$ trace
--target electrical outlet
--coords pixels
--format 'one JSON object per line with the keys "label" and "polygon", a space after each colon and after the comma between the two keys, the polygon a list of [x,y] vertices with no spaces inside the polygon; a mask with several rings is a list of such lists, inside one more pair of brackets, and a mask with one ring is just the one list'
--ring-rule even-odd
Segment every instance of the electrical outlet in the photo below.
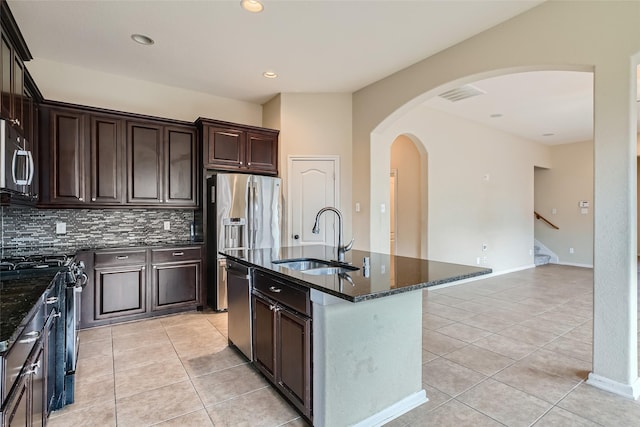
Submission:
{"label": "electrical outlet", "polygon": [[569,252],[570,254],[574,254],[574,249],[572,246],[570,249],[569,247]]}
{"label": "electrical outlet", "polygon": [[170,226],[170,221],[164,221],[164,227],[163,225],[164,230],[169,231],[171,229]]}
{"label": "electrical outlet", "polygon": [[60,223],[56,223],[56,234],[66,234],[66,223],[62,222],[58,222]]}

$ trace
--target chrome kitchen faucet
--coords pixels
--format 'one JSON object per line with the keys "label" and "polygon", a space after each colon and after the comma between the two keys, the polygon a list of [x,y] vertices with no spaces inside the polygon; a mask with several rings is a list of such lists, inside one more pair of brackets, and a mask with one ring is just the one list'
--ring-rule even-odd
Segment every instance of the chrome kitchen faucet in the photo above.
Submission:
{"label": "chrome kitchen faucet", "polygon": [[338,218],[338,223],[339,227],[338,229],[337,260],[344,263],[345,257],[345,252],[351,250],[353,245],[354,239],[351,240],[350,243],[345,246],[342,245],[342,232],[343,234],[342,216],[341,212],[337,209],[333,207],[324,207],[317,213],[314,225],[312,231],[315,234],[319,234],[320,229],[319,226],[319,221],[320,217],[324,212],[329,211],[335,212]]}

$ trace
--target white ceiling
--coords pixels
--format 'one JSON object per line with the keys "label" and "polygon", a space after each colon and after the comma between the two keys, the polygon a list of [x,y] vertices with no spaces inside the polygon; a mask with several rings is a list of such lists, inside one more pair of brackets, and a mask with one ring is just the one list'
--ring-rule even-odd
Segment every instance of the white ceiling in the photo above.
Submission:
{"label": "white ceiling", "polygon": [[[34,57],[249,102],[262,103],[278,93],[353,92],[540,4],[545,0],[350,0],[263,0],[265,10],[254,15],[241,9],[239,0],[127,0],[71,1],[49,0],[9,0],[8,3]],[[437,98],[428,101],[427,105],[531,139],[552,144],[590,139],[592,130],[592,75],[588,73],[562,72],[535,72],[498,77],[473,83],[487,94],[454,103]],[[155,40],[153,47],[135,44],[129,37],[134,33],[146,34]],[[267,79],[262,76],[263,71],[276,71],[278,79]],[[488,118],[495,113],[503,114],[502,118]],[[555,136],[542,137],[545,132]]]}
{"label": "white ceiling", "polygon": [[463,117],[506,132],[549,145],[590,140],[593,134],[593,74],[589,72],[557,71],[537,71],[504,75],[474,82],[472,86],[487,93],[454,102],[435,96],[424,103],[429,107]]}

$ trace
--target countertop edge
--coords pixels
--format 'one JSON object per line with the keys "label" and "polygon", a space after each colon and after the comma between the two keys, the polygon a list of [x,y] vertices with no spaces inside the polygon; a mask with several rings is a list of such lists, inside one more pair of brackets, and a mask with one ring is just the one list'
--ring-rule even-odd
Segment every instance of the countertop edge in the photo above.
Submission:
{"label": "countertop edge", "polygon": [[326,294],[330,295],[355,303],[381,298],[397,294],[414,291],[443,284],[485,275],[493,273],[491,268],[484,271],[472,272],[437,280],[410,285],[360,296],[352,296],[333,290],[322,287],[293,276],[255,264],[245,259],[221,252],[221,255],[231,259],[238,263],[250,266],[261,271],[287,280],[304,287],[317,290]]}

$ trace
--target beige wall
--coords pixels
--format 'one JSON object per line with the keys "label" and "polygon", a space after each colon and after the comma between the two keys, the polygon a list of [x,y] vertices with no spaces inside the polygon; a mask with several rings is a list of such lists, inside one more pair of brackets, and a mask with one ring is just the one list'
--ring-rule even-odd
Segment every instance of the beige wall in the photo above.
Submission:
{"label": "beige wall", "polygon": [[[288,208],[287,192],[288,186],[288,156],[339,156],[340,162],[339,208],[344,214],[344,239],[347,243],[352,237],[351,221],[352,187],[352,146],[351,142],[352,130],[351,120],[352,102],[351,94],[333,93],[302,94],[296,93],[284,93],[274,98],[264,105],[265,126],[280,128],[279,163],[280,175],[283,180],[283,191],[285,199],[285,213]],[[286,240],[288,236],[288,224],[285,219],[284,244],[291,243]],[[354,235],[357,243],[362,236]]]}
{"label": "beige wall", "polygon": [[[445,90],[481,78],[520,70],[551,69],[590,70],[594,64],[606,64],[614,57],[625,58],[628,65],[630,56],[640,48],[640,27],[633,23],[638,14],[638,7],[631,2],[562,2],[550,1],[464,42],[377,82],[354,94],[354,151],[359,154],[354,159],[354,194],[363,195],[371,194],[373,198],[362,202],[371,210],[362,214],[362,220],[354,223],[357,235],[377,233],[373,223],[380,200],[376,196],[376,191],[369,191],[372,185],[372,170],[370,161],[372,154],[372,135],[424,100]],[[621,84],[629,84],[630,69],[626,74],[619,75]],[[615,22],[616,31],[612,31],[611,22]]]}
{"label": "beige wall", "polygon": [[[428,225],[428,259],[475,265],[479,256],[481,263],[499,272],[533,265],[533,187],[534,165],[549,166],[548,147],[441,112],[423,106],[414,109],[388,127],[384,133],[376,135],[376,140],[387,141],[386,152],[398,134],[411,135],[411,139],[422,145],[428,156]],[[380,142],[372,161],[376,169],[385,167],[380,161],[386,157]],[[482,251],[483,242],[488,245],[487,251]],[[376,227],[384,227],[382,220]]]}
{"label": "beige wall", "polygon": [[[593,265],[593,213],[595,208],[593,194],[593,141],[551,146],[551,169],[536,169],[535,174],[535,210],[557,226],[559,230],[554,229],[539,221],[535,221],[535,237],[556,254],[561,264]],[[589,201],[588,214],[582,214],[578,201]],[[570,253],[569,248],[574,248],[574,254]]]}
{"label": "beige wall", "polygon": [[27,63],[27,67],[37,84],[45,99],[169,118],[189,121],[193,121],[200,116],[215,119],[260,126],[262,125],[262,107],[258,104],[239,101],[154,83],[119,76],[42,59],[35,59]]}
{"label": "beige wall", "polygon": [[422,212],[421,203],[424,192],[421,188],[421,168],[428,165],[422,165],[420,153],[412,140],[406,136],[402,135],[397,137],[391,146],[390,167],[397,170],[396,183],[397,188],[396,201],[396,254],[398,255],[421,258],[421,246],[422,238],[426,238],[426,229],[422,230]]}
{"label": "beige wall", "polygon": [[[382,247],[388,231],[380,228],[378,205],[388,202],[388,178],[388,160],[379,161],[376,157],[389,143],[381,134],[426,99],[451,88],[482,78],[524,70],[573,70],[594,71],[594,200],[598,207],[594,212],[594,296],[593,367],[588,383],[635,399],[639,390],[637,348],[637,189],[636,136],[637,130],[636,67],[640,59],[640,1],[567,1],[551,0],[438,54],[430,57],[356,92],[353,98],[353,149],[355,153],[353,168],[353,191],[370,210],[353,223],[355,234],[369,236],[369,242],[362,243],[376,249]],[[429,254],[435,248],[430,239]],[[432,224],[430,199],[429,223]],[[430,158],[430,166],[437,163]]]}

